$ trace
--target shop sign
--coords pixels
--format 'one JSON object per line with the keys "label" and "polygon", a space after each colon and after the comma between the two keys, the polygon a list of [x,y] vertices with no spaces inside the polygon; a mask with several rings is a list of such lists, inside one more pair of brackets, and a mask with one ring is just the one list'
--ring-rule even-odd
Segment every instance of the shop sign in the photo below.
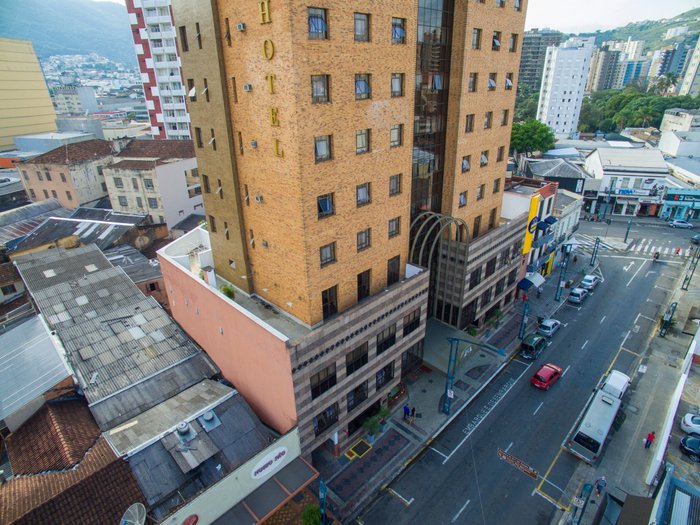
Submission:
{"label": "shop sign", "polygon": [[286,447],[279,447],[267,454],[252,468],[251,475],[252,479],[260,479],[269,475],[279,468],[279,467],[286,458],[288,451]]}

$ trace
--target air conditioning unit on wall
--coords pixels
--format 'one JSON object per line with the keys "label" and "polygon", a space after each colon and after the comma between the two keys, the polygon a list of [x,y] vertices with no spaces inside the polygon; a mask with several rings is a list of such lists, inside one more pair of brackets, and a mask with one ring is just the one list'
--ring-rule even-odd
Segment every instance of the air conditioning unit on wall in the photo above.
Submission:
{"label": "air conditioning unit on wall", "polygon": [[250,92],[253,90],[253,86],[250,84],[244,84],[243,89],[246,92]]}
{"label": "air conditioning unit on wall", "polygon": [[255,201],[258,203],[262,203],[264,200],[263,196],[261,195],[256,195],[255,197]]}

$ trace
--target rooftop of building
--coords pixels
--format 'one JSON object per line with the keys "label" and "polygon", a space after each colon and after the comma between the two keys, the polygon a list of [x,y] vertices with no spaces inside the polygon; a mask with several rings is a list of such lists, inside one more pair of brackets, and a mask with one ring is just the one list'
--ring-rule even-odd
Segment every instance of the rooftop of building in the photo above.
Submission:
{"label": "rooftop of building", "polygon": [[217,369],[193,341],[186,335],[153,298],[144,296],[121,268],[114,268],[94,244],[69,250],[61,248],[20,256],[15,261],[24,282],[51,329],[56,331],[66,351],[67,358],[100,427],[108,429],[162,402],[178,392],[217,373]]}
{"label": "rooftop of building", "polygon": [[57,340],[52,337],[48,328],[41,318],[35,315],[26,318],[0,335],[0,420],[12,414],[56,385],[70,375],[61,354],[62,350]]}
{"label": "rooftop of building", "polygon": [[664,134],[670,134],[674,135],[682,141],[687,142],[700,142],[700,131],[665,131]]}
{"label": "rooftop of building", "polygon": [[181,221],[172,227],[171,230],[176,230],[181,231],[186,233],[192,230],[197,227],[205,221],[205,216],[203,215],[191,214]]}
{"label": "rooftop of building", "polygon": [[568,206],[577,201],[582,201],[583,197],[580,195],[565,189],[558,189],[554,207],[554,209],[560,211],[564,209]]}
{"label": "rooftop of building", "polygon": [[544,189],[544,193],[553,192],[556,183],[523,177],[512,177],[506,180],[505,187],[505,191],[518,194],[526,195],[530,195],[542,193]]}
{"label": "rooftop of building", "polygon": [[37,140],[63,140],[70,139],[79,138],[87,136],[91,136],[93,134],[79,131],[57,131],[55,132],[48,132],[33,134],[21,135],[20,138],[32,139]]}
{"label": "rooftop of building", "polygon": [[700,115],[700,109],[688,109],[673,107],[675,108],[670,108],[665,110],[665,114],[681,114]]}
{"label": "rooftop of building", "polygon": [[571,162],[564,159],[552,159],[536,160],[528,159],[528,169],[533,176],[547,178],[545,177],[580,179],[590,178],[589,174],[579,166]]}
{"label": "rooftop of building", "polygon": [[111,156],[115,153],[112,143],[108,141],[97,139],[92,139],[83,141],[65,144],[47,152],[37,156],[20,164],[20,166],[25,165],[48,164],[59,164],[66,165],[87,162]]}
{"label": "rooftop of building", "polygon": [[0,196],[10,195],[18,193],[21,193],[25,191],[22,183],[19,179],[10,177],[0,173]]}
{"label": "rooftop of building", "polygon": [[30,204],[0,213],[0,245],[27,235],[48,218],[53,217],[61,218],[70,216],[73,212],[73,210],[61,207],[60,203],[55,199],[51,198],[46,200]]}
{"label": "rooftop of building", "polygon": [[112,265],[121,267],[131,279],[134,283],[138,283],[156,280],[162,277],[158,259],[149,259],[131,245],[123,244],[103,251],[105,257],[109,260]]}
{"label": "rooftop of building", "polygon": [[194,145],[192,140],[142,140],[134,139],[129,142],[119,153],[114,159],[115,163],[122,162],[126,159],[133,160],[150,160],[155,161],[159,164],[174,160],[195,158]]}
{"label": "rooftop of building", "polygon": [[700,158],[679,157],[666,159],[667,164],[671,169],[676,177],[695,187],[700,188]]}
{"label": "rooftop of building", "polygon": [[600,156],[601,163],[604,169],[609,168],[631,168],[666,171],[668,170],[662,154],[659,150],[643,148],[637,148],[631,149],[625,148],[621,149],[615,148],[604,148],[597,149],[591,154]]}

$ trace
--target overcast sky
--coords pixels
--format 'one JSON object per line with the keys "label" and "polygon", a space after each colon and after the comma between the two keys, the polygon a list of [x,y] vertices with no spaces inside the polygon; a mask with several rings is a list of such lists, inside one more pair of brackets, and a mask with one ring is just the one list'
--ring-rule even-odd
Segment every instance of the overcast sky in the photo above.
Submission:
{"label": "overcast sky", "polygon": [[[607,29],[625,25],[630,22],[646,20],[655,20],[663,18],[671,18],[681,13],[700,6],[697,0],[529,0],[527,12],[526,29],[548,27],[566,32],[580,32],[593,31],[597,29]],[[125,0],[95,0],[99,1],[112,1],[123,5]],[[507,0],[507,5],[512,3],[512,0]]]}

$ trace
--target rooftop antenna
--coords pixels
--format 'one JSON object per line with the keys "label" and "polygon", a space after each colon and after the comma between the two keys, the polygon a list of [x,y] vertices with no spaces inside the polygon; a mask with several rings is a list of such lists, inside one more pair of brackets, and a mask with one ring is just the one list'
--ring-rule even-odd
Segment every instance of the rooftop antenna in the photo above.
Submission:
{"label": "rooftop antenna", "polygon": [[138,502],[131,505],[126,511],[122,517],[120,521],[120,525],[144,525],[146,517],[146,511],[145,506],[141,503]]}

